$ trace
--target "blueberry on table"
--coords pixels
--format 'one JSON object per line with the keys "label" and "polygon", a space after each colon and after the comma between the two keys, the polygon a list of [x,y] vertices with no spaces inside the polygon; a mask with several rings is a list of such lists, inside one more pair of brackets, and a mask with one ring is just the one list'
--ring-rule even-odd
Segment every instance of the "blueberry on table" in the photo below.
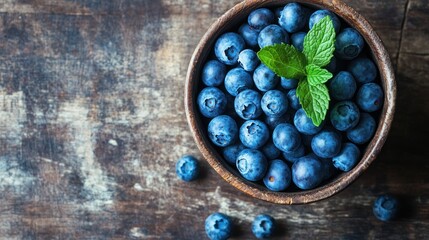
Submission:
{"label": "blueberry on table", "polygon": [[252,48],[256,48],[258,45],[258,37],[260,30],[257,30],[251,27],[246,23],[242,25],[241,25],[239,29],[238,28],[238,33],[241,35],[245,42],[247,46],[251,47]]}
{"label": "blueberry on table", "polygon": [[274,24],[266,26],[259,34],[258,37],[258,44],[260,48],[262,48],[276,44],[284,43],[288,44],[289,42],[289,36],[287,32],[282,28],[275,24]]}
{"label": "blueberry on table", "polygon": [[239,68],[234,68],[229,71],[226,75],[224,83],[225,88],[228,93],[234,97],[238,95],[241,91],[252,88],[254,84],[253,85],[253,80],[251,75],[246,71],[244,69],[237,67]]}
{"label": "blueberry on table", "polygon": [[307,34],[306,32],[298,32],[291,35],[291,41],[293,46],[301,52],[303,51],[303,47],[304,39]]}
{"label": "blueberry on table", "polygon": [[244,40],[239,34],[231,32],[229,32],[220,36],[217,40],[215,44],[214,50],[215,54],[219,61],[227,65],[233,65],[237,63],[239,54],[245,47],[245,43]]}
{"label": "blueberry on table", "polygon": [[239,154],[236,162],[236,166],[241,175],[246,179],[250,181],[259,181],[265,176],[268,165],[268,163],[263,153],[258,150],[250,149],[243,149]]}
{"label": "blueberry on table", "polygon": [[175,167],[176,167],[176,173],[178,177],[184,181],[188,182],[194,180],[198,177],[199,171],[199,165],[197,159],[194,157],[189,155],[185,155],[178,160]]}
{"label": "blueberry on table", "polygon": [[303,190],[313,189],[319,185],[322,181],[324,176],[321,162],[314,156],[310,155],[302,157],[295,161],[292,167],[292,180],[297,187]]}
{"label": "blueberry on table", "polygon": [[199,94],[197,98],[197,104],[199,108],[200,113],[205,117],[210,118],[212,118],[222,114],[225,111],[227,103],[227,99],[225,95],[222,91],[215,87],[205,87]]}
{"label": "blueberry on table", "polygon": [[373,61],[368,58],[363,57],[359,57],[351,61],[348,66],[348,71],[351,72],[357,82],[362,84],[372,82],[374,82],[377,76],[377,69]]}
{"label": "blueberry on table", "polygon": [[287,90],[292,89],[293,89],[297,88],[298,84],[298,80],[296,79],[290,79],[283,77],[280,78],[280,83],[281,87]]}
{"label": "blueberry on table", "polygon": [[226,66],[222,63],[216,60],[209,60],[204,66],[202,72],[202,79],[203,83],[207,86],[218,86],[222,84],[226,75],[227,70]]}
{"label": "blueberry on table", "polygon": [[231,234],[232,228],[232,222],[230,218],[226,215],[218,212],[212,214],[206,218],[205,223],[205,230],[208,237],[212,240],[225,240],[229,238]]}
{"label": "blueberry on table", "polygon": [[313,135],[317,133],[321,130],[322,130],[324,124],[318,125],[320,126],[315,126],[310,118],[306,115],[305,111],[301,108],[295,113],[294,120],[294,124],[297,130],[302,133],[308,135]]}
{"label": "blueberry on table", "polygon": [[228,146],[222,149],[222,151],[225,161],[234,166],[236,165],[236,160],[238,156],[239,153],[246,148],[241,142],[236,144]]}
{"label": "blueberry on table", "polygon": [[338,169],[345,172],[350,171],[357,163],[359,159],[360,155],[360,151],[358,147],[355,144],[351,143],[345,143],[342,148],[339,154],[332,159],[333,165]]}
{"label": "blueberry on table", "polygon": [[354,127],[358,124],[360,115],[360,113],[359,109],[356,105],[356,104],[351,101],[343,101],[335,104],[330,113],[330,117],[331,123],[333,127],[340,131],[346,131]]}
{"label": "blueberry on table", "polygon": [[261,100],[261,107],[264,112],[267,116],[278,117],[282,116],[283,115],[287,112],[288,108],[288,101],[287,97],[282,91],[276,90],[270,90],[266,92],[265,93]]}
{"label": "blueberry on table", "polygon": [[335,43],[335,55],[341,59],[346,60],[351,60],[357,57],[362,51],[364,47],[364,40],[360,34],[359,32],[352,28],[345,28],[337,35]]}
{"label": "blueberry on table", "polygon": [[208,127],[208,131],[209,139],[217,146],[221,147],[225,147],[233,144],[237,141],[238,137],[238,127],[234,119],[229,116],[225,115],[221,115],[212,119],[209,123]]}
{"label": "blueberry on table", "polygon": [[361,113],[359,122],[357,126],[347,131],[347,136],[350,141],[356,144],[363,144],[369,141],[373,136],[375,132],[376,128],[376,123],[373,117],[367,113]]}
{"label": "blueberry on table", "polygon": [[275,17],[274,13],[270,10],[266,8],[260,8],[251,12],[248,17],[248,23],[252,28],[257,30],[261,30],[267,26],[275,22]]}
{"label": "blueberry on table", "polygon": [[383,99],[384,95],[381,86],[375,83],[367,83],[363,85],[362,85],[358,92],[356,96],[356,101],[358,105],[363,111],[370,112],[374,112],[378,110],[382,107],[383,103]]}
{"label": "blueberry on table", "polygon": [[325,129],[320,132],[314,136],[311,143],[311,147],[313,151],[318,157],[325,158],[331,158],[335,156],[340,152],[341,148],[341,135],[336,132],[336,131],[328,129]]}
{"label": "blueberry on table", "polygon": [[281,160],[277,159],[270,161],[267,172],[263,180],[264,183],[267,188],[272,191],[284,191],[290,186],[291,182],[292,175],[291,171],[289,167],[286,163]]}
{"label": "blueberry on table", "polygon": [[277,158],[280,156],[281,152],[277,147],[276,148],[274,144],[270,139],[261,149],[261,150],[267,159],[268,160],[272,160]]}
{"label": "blueberry on table", "polygon": [[245,120],[249,120],[258,118],[263,112],[261,106],[261,95],[257,92],[253,90],[249,89],[242,91],[236,96],[236,97],[234,101],[234,107],[236,112],[239,117]]}
{"label": "blueberry on table", "polygon": [[287,32],[292,33],[296,32],[304,28],[306,24],[308,19],[308,15],[309,11],[297,3],[290,3],[286,4],[282,11],[281,10],[279,21],[279,25],[287,31]]}
{"label": "blueberry on table", "polygon": [[274,130],[272,135],[272,139],[275,146],[282,151],[290,152],[293,151],[297,150],[301,145],[301,138],[300,134],[293,125],[292,125],[288,123],[282,123],[277,126]]}
{"label": "blueberry on table", "polygon": [[301,144],[296,150],[290,151],[283,151],[283,155],[284,159],[285,159],[290,162],[293,163],[305,155],[305,149],[304,144]]}
{"label": "blueberry on table", "polygon": [[393,196],[389,195],[383,195],[378,197],[374,203],[373,208],[373,212],[376,218],[382,221],[388,221],[392,220],[397,216],[399,207],[399,203],[397,199]]}
{"label": "blueberry on table", "polygon": [[297,110],[301,108],[302,107],[296,94],[296,89],[292,89],[287,93],[287,97],[290,105],[294,110]]}
{"label": "blueberry on table", "polygon": [[317,10],[310,16],[309,23],[309,29],[312,29],[313,26],[325,17],[328,16],[329,16],[333,23],[334,28],[336,33],[338,34],[340,30],[341,26],[341,23],[337,16],[335,14],[328,10]]}
{"label": "blueberry on table", "polygon": [[256,120],[249,120],[245,122],[244,122],[240,128],[239,133],[239,137],[243,145],[247,147],[248,148],[254,149],[258,149],[262,147],[262,146],[266,144],[270,136],[268,128],[262,121]]}
{"label": "blueberry on table", "polygon": [[276,74],[263,64],[260,64],[255,70],[253,74],[253,78],[256,88],[261,91],[264,92],[274,89],[277,85],[279,81],[279,77]]}
{"label": "blueberry on table", "polygon": [[253,72],[258,65],[259,67],[260,61],[255,51],[254,51],[250,49],[246,49],[239,53],[239,55],[238,62],[243,69],[249,72]]}
{"label": "blueberry on table", "polygon": [[351,73],[347,71],[340,71],[339,73],[332,78],[329,82],[329,91],[330,95],[333,99],[341,101],[344,100],[348,100],[352,99],[356,91],[357,87],[356,81]]}
{"label": "blueberry on table", "polygon": [[275,221],[271,216],[267,215],[257,215],[252,223],[252,231],[256,238],[261,239],[268,238],[273,235],[276,226],[275,225]]}

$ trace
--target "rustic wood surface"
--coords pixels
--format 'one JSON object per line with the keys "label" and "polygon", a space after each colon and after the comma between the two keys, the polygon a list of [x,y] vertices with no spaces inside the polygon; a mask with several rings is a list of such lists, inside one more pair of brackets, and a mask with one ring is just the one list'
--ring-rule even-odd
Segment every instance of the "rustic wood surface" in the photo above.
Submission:
{"label": "rustic wood surface", "polygon": [[[269,213],[280,223],[277,239],[429,239],[429,154],[427,150],[429,131],[428,125],[429,117],[429,3],[424,0],[349,0],[345,1],[368,19],[385,43],[397,70],[398,95],[397,112],[391,133],[379,157],[361,177],[344,191],[326,200],[308,205],[282,206],[253,199],[230,186],[215,173],[202,158],[194,142],[185,117],[183,99],[185,74],[193,49],[212,22],[239,1],[179,0],[114,0],[1,0],[0,8],[0,239],[205,239],[204,218],[215,210],[231,215],[235,224],[234,239],[251,239],[250,223],[257,213]],[[373,216],[371,206],[376,196],[388,192],[398,195],[404,204],[400,218],[390,223],[378,222]],[[192,154],[200,158],[204,170],[202,178],[195,182],[185,183],[175,178],[174,162],[184,154]]]}

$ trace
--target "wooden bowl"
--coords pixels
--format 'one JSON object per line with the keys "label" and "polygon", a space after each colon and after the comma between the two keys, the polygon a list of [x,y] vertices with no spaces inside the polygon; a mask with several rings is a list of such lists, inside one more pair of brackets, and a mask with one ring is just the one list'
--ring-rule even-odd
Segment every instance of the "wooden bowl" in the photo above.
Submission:
{"label": "wooden bowl", "polygon": [[[198,147],[206,160],[225,180],[238,189],[256,198],[279,204],[301,204],[313,202],[332,196],[345,188],[359,176],[374,160],[384,144],[391,126],[395,108],[396,88],[394,73],[389,56],[379,37],[368,22],[358,13],[340,0],[300,0],[296,1],[282,0],[248,0],[236,5],[219,18],[209,29],[198,44],[190,62],[186,78],[185,97],[185,106],[188,122]],[[384,90],[384,103],[375,135],[367,147],[361,159],[355,167],[348,172],[342,173],[324,185],[311,190],[296,192],[273,192],[258,184],[246,180],[235,170],[224,161],[221,155],[207,137],[206,127],[198,110],[196,102],[200,82],[201,70],[209,55],[217,38],[223,33],[237,28],[247,17],[252,10],[262,7],[272,7],[284,5],[289,2],[297,2],[317,8],[328,9],[336,14],[353,27],[359,31],[369,45],[373,59],[378,67],[382,86]]]}

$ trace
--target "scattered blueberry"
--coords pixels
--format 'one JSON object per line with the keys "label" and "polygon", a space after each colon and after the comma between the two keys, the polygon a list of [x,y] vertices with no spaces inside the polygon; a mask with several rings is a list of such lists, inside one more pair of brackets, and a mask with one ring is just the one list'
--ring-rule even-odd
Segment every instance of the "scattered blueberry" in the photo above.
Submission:
{"label": "scattered blueberry", "polygon": [[310,16],[309,23],[309,28],[311,29],[314,25],[325,17],[328,16],[330,17],[333,23],[334,28],[336,33],[338,34],[340,30],[341,24],[338,18],[335,14],[330,11],[326,10],[317,10]]}
{"label": "scattered blueberry", "polygon": [[253,78],[256,88],[261,91],[264,92],[274,89],[277,85],[279,81],[279,77],[276,74],[263,64],[260,64],[255,70],[253,74]]}
{"label": "scattered blueberry", "polygon": [[378,110],[382,107],[383,103],[383,91],[379,84],[373,83],[367,83],[363,85],[362,85],[358,92],[356,96],[356,100],[357,104],[363,111],[370,112],[374,112]]}
{"label": "scattered blueberry", "polygon": [[263,96],[261,101],[261,105],[262,109],[267,116],[278,117],[282,116],[283,115],[287,112],[288,106],[288,101],[287,97],[282,91],[278,90],[271,90],[266,92]]}
{"label": "scattered blueberry", "polygon": [[345,172],[350,171],[357,163],[359,159],[360,155],[360,151],[358,147],[355,144],[351,143],[344,143],[342,149],[339,154],[332,159],[333,165],[338,169]]}
{"label": "scattered blueberry", "polygon": [[302,157],[296,161],[294,163],[292,167],[292,179],[295,185],[299,188],[305,190],[312,189],[318,186],[322,182],[323,178],[322,164],[316,157],[309,155]]}
{"label": "scattered blueberry", "polygon": [[274,129],[273,134],[273,142],[276,147],[282,151],[287,152],[295,151],[296,150],[300,147],[301,143],[301,137],[299,133],[294,126],[288,123],[284,123],[280,124]]}
{"label": "scattered blueberry", "polygon": [[311,147],[313,151],[318,157],[325,158],[331,158],[335,156],[340,152],[341,148],[341,135],[340,135],[336,132],[332,130],[326,129],[327,130],[323,130],[314,136],[311,143]]}
{"label": "scattered blueberry", "polygon": [[228,163],[234,166],[236,165],[236,160],[238,156],[239,153],[246,148],[241,142],[233,145],[228,146],[224,148],[223,148],[222,152],[225,159]]}
{"label": "scattered blueberry", "polygon": [[378,197],[374,203],[373,208],[373,212],[376,217],[377,218],[382,221],[388,221],[392,220],[397,216],[399,207],[399,203],[397,199],[393,196],[389,195],[382,195]]}
{"label": "scattered blueberry", "polygon": [[266,8],[260,8],[251,12],[248,17],[248,24],[254,29],[261,30],[275,21],[275,17],[274,13],[270,10]]}
{"label": "scattered blueberry", "polygon": [[211,120],[208,126],[208,134],[211,141],[216,145],[221,147],[225,147],[230,145],[234,143],[238,138],[238,128],[236,123],[234,119],[229,116],[225,115],[221,115],[216,117]]}
{"label": "scattered blueberry", "polygon": [[260,31],[250,27],[251,26],[246,23],[242,25],[241,25],[239,29],[238,28],[238,33],[241,35],[245,42],[248,47],[254,48],[258,46],[258,36]]}
{"label": "scattered blueberry", "polygon": [[294,120],[294,124],[297,130],[302,133],[308,135],[313,135],[317,133],[322,129],[324,125],[323,123],[319,126],[318,127],[314,125],[311,119],[306,115],[305,111],[301,108],[295,113]]}
{"label": "scattered blueberry", "polygon": [[262,30],[259,34],[258,37],[258,44],[260,48],[273,45],[276,44],[285,43],[289,43],[289,36],[287,32],[282,28],[278,25],[272,24],[273,25],[269,25],[263,29]]}
{"label": "scattered blueberry", "polygon": [[356,91],[357,87],[356,82],[353,76],[350,72],[345,71],[341,71],[333,78],[329,81],[329,91],[330,95],[333,99],[341,101],[344,100],[348,100],[352,99]]}
{"label": "scattered blueberry", "polygon": [[296,94],[296,89],[292,89],[287,93],[287,97],[290,105],[293,109],[297,110],[301,108],[302,107]]}
{"label": "scattered blueberry", "polygon": [[225,95],[222,91],[215,87],[205,87],[199,94],[197,99],[197,103],[199,108],[200,113],[204,116],[208,118],[212,118],[217,116],[221,114],[225,111],[227,103],[227,100]]}
{"label": "scattered blueberry", "polygon": [[267,215],[258,215],[254,220],[252,223],[252,231],[256,238],[261,239],[270,238],[268,237],[272,236],[275,230],[275,221],[271,216]]}
{"label": "scattered blueberry", "polygon": [[336,56],[342,59],[347,60],[351,60],[357,57],[362,51],[364,47],[364,41],[362,37],[359,32],[352,28],[345,28],[337,35],[335,43],[335,52]]}
{"label": "scattered blueberry", "polygon": [[208,237],[212,240],[225,240],[229,238],[231,234],[232,228],[232,222],[230,218],[224,214],[216,212],[207,217],[205,221],[205,230]]}
{"label": "scattered blueberry", "polygon": [[363,144],[369,141],[373,136],[375,132],[376,127],[376,123],[373,117],[367,113],[361,113],[359,122],[357,126],[347,131],[347,136],[350,141],[356,144]]}
{"label": "scattered blueberry", "polygon": [[270,136],[268,128],[262,121],[256,120],[249,120],[245,122],[244,122],[240,128],[239,133],[239,137],[243,145],[247,147],[248,148],[254,149],[258,149],[262,147],[262,146],[266,144]]}
{"label": "scattered blueberry", "polygon": [[185,155],[177,161],[176,166],[176,173],[178,177],[184,181],[188,182],[194,180],[198,177],[199,171],[199,167],[198,160],[194,157],[189,155]]}
{"label": "scattered blueberry", "polygon": [[258,150],[250,149],[243,149],[239,154],[236,162],[236,166],[241,175],[246,179],[250,181],[258,181],[262,179],[265,175],[268,165],[268,163],[263,153]]}
{"label": "scattered blueberry", "polygon": [[204,66],[202,72],[202,79],[203,83],[207,86],[218,86],[222,84],[226,75],[227,70],[226,66],[222,63],[216,60],[209,60]]}
{"label": "scattered blueberry", "polygon": [[308,11],[299,4],[297,3],[287,3],[284,8],[280,14],[279,23],[279,25],[287,31],[287,32],[292,33],[296,32],[304,28],[307,22],[308,15]]}
{"label": "scattered blueberry", "polygon": [[303,51],[303,49],[304,39],[307,33],[305,32],[298,32],[291,35],[291,41],[293,46],[301,52]]}
{"label": "scattered blueberry", "polygon": [[250,49],[246,49],[239,53],[239,55],[238,62],[243,69],[249,72],[250,72],[254,71],[256,67],[260,64],[260,61],[255,51],[254,51]]}
{"label": "scattered blueberry", "polygon": [[230,32],[229,32],[220,36],[217,40],[215,44],[215,54],[219,61],[227,65],[233,65],[237,63],[239,54],[245,47],[245,43],[242,37],[236,33]]}
{"label": "scattered blueberry", "polygon": [[347,68],[349,72],[351,72],[357,82],[361,84],[372,82],[374,82],[377,76],[377,69],[374,63],[368,58],[361,57],[355,59],[351,61]]}
{"label": "scattered blueberry", "polygon": [[226,75],[224,84],[226,90],[229,94],[233,96],[237,96],[241,91],[252,88],[254,84],[253,85],[253,80],[251,75],[246,71],[244,69],[237,67],[239,68],[234,68],[229,71]]}
{"label": "scattered blueberry", "polygon": [[296,79],[290,79],[282,77],[281,76],[280,82],[281,86],[285,89],[287,90],[296,88],[298,85],[298,80]]}
{"label": "scattered blueberry", "polygon": [[261,106],[261,95],[257,92],[253,90],[248,89],[243,91],[239,93],[235,99],[234,104],[235,110],[238,115],[239,116],[243,119],[246,120],[255,119],[259,117],[262,113],[263,112]]}
{"label": "scattered blueberry", "polygon": [[333,127],[340,131],[346,131],[354,127],[358,124],[359,120],[360,114],[359,108],[356,105],[356,104],[350,101],[341,101],[343,102],[339,102],[334,105],[331,111],[330,116],[331,123]]}

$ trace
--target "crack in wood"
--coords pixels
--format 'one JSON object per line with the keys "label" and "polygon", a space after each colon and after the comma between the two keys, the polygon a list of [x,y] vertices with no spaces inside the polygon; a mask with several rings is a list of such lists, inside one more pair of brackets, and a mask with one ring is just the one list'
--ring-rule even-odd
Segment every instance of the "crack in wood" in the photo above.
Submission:
{"label": "crack in wood", "polygon": [[404,29],[408,20],[408,16],[410,5],[410,0],[407,0],[405,4],[404,11],[404,16],[401,25],[401,29],[399,41],[399,47],[398,52],[396,56],[396,74],[398,74],[398,70],[400,65],[400,62],[399,62],[401,54],[402,48],[402,43],[404,31]]}

